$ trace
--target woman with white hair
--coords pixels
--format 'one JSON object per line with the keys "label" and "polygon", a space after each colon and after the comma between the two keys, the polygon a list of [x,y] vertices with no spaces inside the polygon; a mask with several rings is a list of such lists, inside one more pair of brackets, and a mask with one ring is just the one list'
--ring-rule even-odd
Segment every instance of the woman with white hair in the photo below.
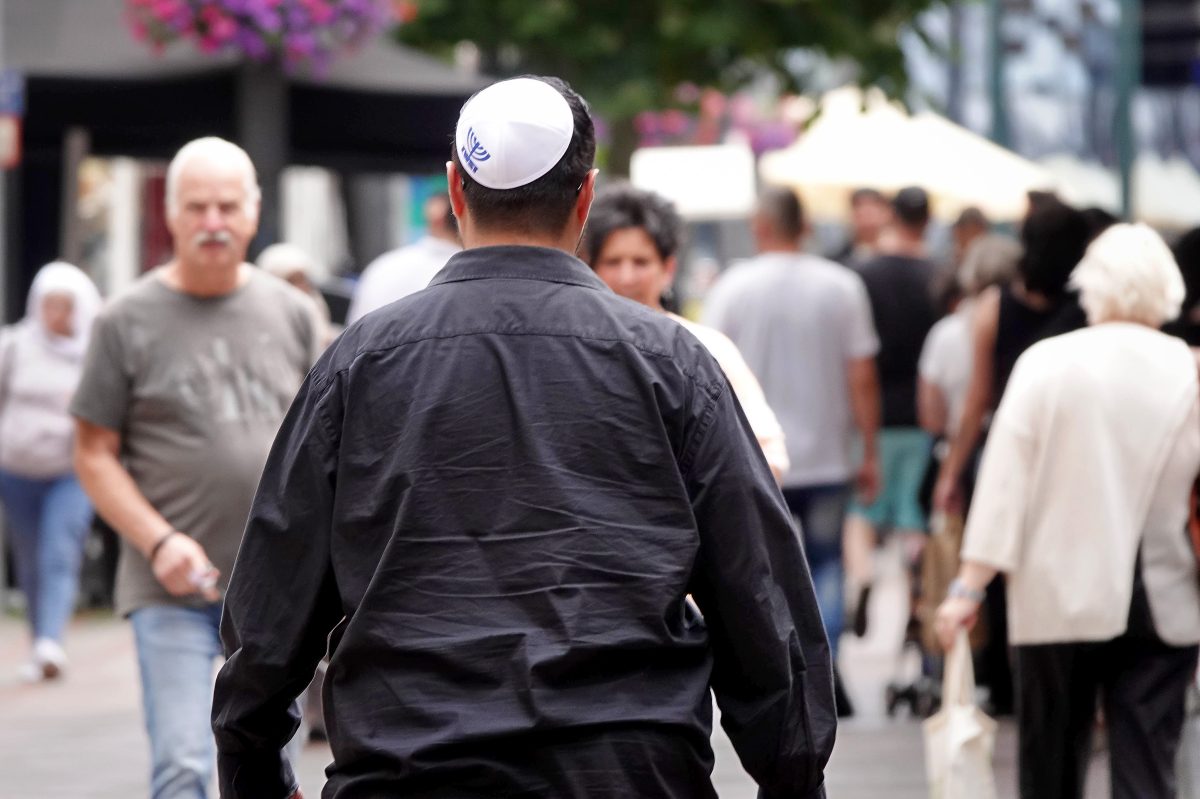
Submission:
{"label": "woman with white hair", "polygon": [[1189,494],[1200,467],[1200,392],[1195,359],[1185,343],[1157,329],[1179,312],[1185,289],[1172,255],[1158,235],[1143,225],[1115,225],[1094,241],[1070,278],[1090,321],[1087,328],[1038,342],[1019,357],[991,427],[965,535],[961,569],[937,615],[942,642],[948,646],[960,628],[974,624],[985,587],[998,571],[1007,575],[1009,632],[1017,675],[1020,793],[1024,799],[1082,798],[1097,697],[1102,699],[1108,729],[1113,799],[1152,799],[1174,797],[1174,762],[1184,716],[1184,690],[1195,671],[1200,630],[1200,594],[1196,557],[1186,533]]}
{"label": "woman with white hair", "polygon": [[32,657],[20,672],[26,681],[57,678],[67,663],[62,641],[64,629],[74,607],[84,542],[92,516],[92,507],[73,471],[72,458],[74,424],[67,407],[80,377],[92,325],[101,304],[95,284],[79,269],[61,261],[45,265],[34,278],[24,320],[0,331],[0,493],[15,561],[18,584],[25,596],[27,615],[33,638]]}

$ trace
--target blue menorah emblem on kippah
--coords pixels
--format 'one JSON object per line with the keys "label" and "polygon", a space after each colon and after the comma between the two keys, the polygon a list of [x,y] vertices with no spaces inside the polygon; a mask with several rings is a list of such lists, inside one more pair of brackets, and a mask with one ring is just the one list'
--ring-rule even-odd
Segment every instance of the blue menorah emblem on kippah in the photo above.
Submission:
{"label": "blue menorah emblem on kippah", "polygon": [[478,172],[478,167],[476,161],[482,162],[490,159],[490,154],[482,145],[474,132],[473,128],[469,128],[467,138],[467,144],[461,147],[461,153],[466,164],[470,168],[472,172]]}

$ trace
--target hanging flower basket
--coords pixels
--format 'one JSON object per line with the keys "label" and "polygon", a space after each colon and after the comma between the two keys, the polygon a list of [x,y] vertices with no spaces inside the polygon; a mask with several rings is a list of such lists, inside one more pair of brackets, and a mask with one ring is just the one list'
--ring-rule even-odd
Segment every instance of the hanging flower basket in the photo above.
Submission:
{"label": "hanging flower basket", "polygon": [[126,0],[126,20],[134,36],[159,51],[180,40],[188,40],[204,53],[233,52],[253,61],[278,63],[286,70],[309,69],[318,74],[325,71],[337,54],[353,49],[387,25],[396,21],[404,4],[385,0]]}

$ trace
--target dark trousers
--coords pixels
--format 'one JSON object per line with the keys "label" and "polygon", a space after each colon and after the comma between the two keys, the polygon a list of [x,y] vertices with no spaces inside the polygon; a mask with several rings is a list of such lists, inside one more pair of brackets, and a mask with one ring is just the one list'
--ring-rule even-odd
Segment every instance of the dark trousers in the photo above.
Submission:
{"label": "dark trousers", "polygon": [[1108,731],[1111,765],[1112,799],[1172,799],[1175,795],[1175,761],[1184,719],[1184,695],[1196,669],[1198,647],[1170,647],[1151,633],[1131,632],[1110,641],[1097,643],[1071,643],[1014,647],[1019,735],[1020,799],[1082,799],[1098,698],[1102,701]]}

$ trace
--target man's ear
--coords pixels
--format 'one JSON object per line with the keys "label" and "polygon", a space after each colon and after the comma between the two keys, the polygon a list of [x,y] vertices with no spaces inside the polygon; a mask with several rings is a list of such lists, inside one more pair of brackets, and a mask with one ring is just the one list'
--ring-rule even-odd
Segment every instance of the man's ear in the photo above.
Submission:
{"label": "man's ear", "polygon": [[586,222],[593,201],[595,197],[595,185],[599,170],[593,168],[588,173],[581,185],[575,209],[575,216],[581,229]]}
{"label": "man's ear", "polygon": [[449,197],[452,213],[458,221],[459,229],[461,234],[463,220],[466,210],[465,194],[462,179],[459,173],[457,165],[454,161],[447,161],[446,169]]}

